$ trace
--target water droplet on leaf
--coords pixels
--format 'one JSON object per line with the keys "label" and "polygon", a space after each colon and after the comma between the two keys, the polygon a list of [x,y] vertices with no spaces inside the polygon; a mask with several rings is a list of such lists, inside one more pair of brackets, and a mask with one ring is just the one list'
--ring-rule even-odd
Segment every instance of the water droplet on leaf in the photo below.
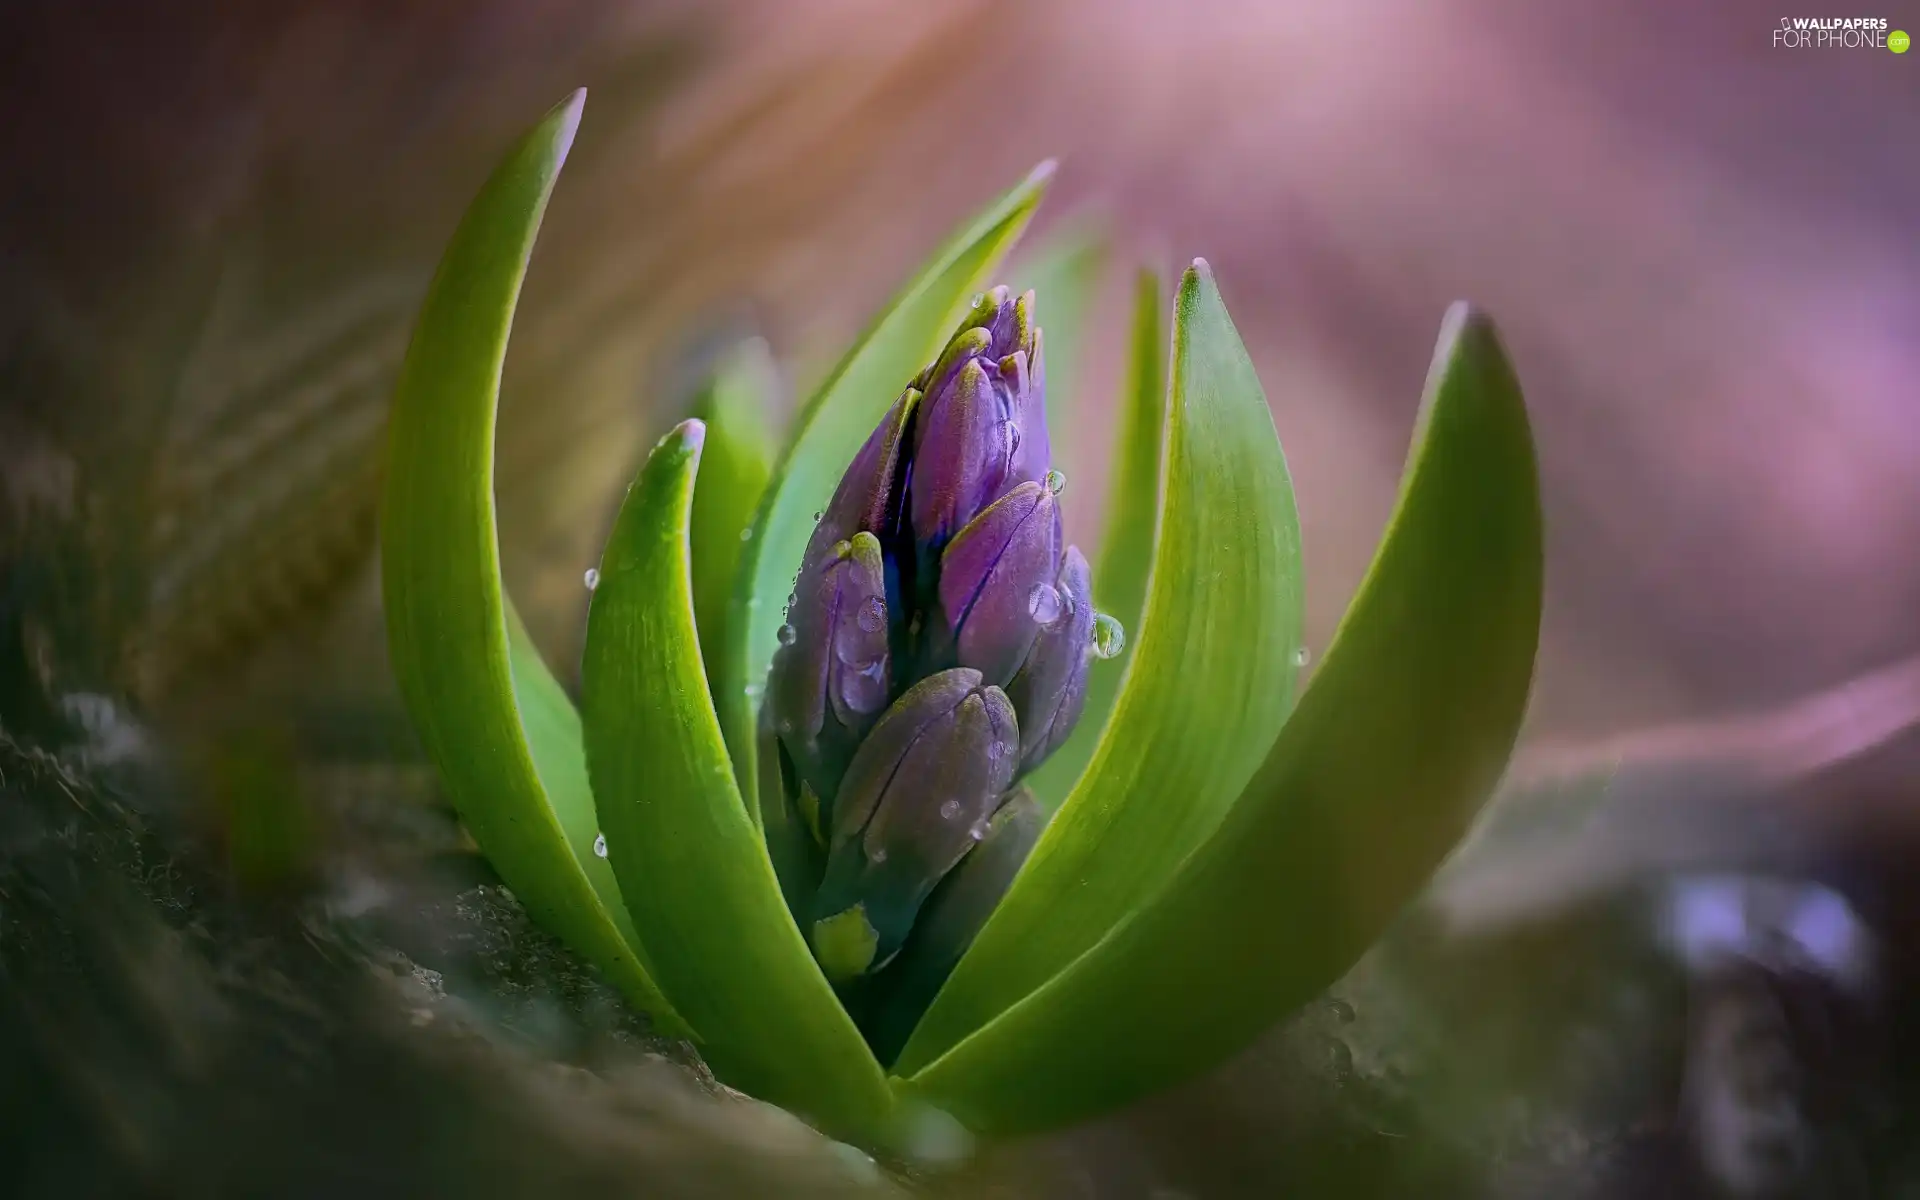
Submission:
{"label": "water droplet on leaf", "polygon": [[1125,637],[1123,628],[1118,620],[1107,614],[1096,614],[1094,621],[1092,650],[1095,656],[1101,659],[1112,659],[1121,653],[1125,645]]}
{"label": "water droplet on leaf", "polygon": [[588,568],[584,574],[584,583],[586,588],[590,591],[595,590],[598,585],[600,576],[597,568]]}
{"label": "water droplet on leaf", "polygon": [[959,801],[950,799],[945,802],[940,806],[939,813],[943,820],[952,820],[959,814],[960,806]]}
{"label": "water droplet on leaf", "polygon": [[1303,667],[1307,665],[1311,658],[1311,652],[1307,647],[1302,646],[1296,649],[1292,657],[1293,664],[1297,667]]}
{"label": "water droplet on leaf", "polygon": [[608,848],[607,841],[603,833],[596,836],[593,846],[593,851],[596,856],[603,859],[608,857]]}
{"label": "water droplet on leaf", "polygon": [[750,526],[742,529],[739,536],[739,540],[746,542],[751,540],[753,533],[753,528]]}
{"label": "water droplet on leaf", "polygon": [[1328,1038],[1326,1046],[1326,1050],[1329,1073],[1337,1083],[1347,1083],[1352,1079],[1354,1072],[1352,1051],[1346,1043],[1340,1039]]}
{"label": "water droplet on leaf", "polygon": [[974,824],[969,831],[969,837],[973,842],[978,843],[985,840],[988,830],[987,820],[983,819]]}

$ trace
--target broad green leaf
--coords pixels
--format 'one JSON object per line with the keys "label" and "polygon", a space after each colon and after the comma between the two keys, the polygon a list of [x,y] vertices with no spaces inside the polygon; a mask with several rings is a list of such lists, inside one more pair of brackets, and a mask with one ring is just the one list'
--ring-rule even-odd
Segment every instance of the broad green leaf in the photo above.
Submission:
{"label": "broad green leaf", "polygon": [[1161,279],[1155,272],[1142,271],[1137,278],[1127,382],[1106,508],[1106,525],[1093,578],[1096,606],[1120,621],[1128,636],[1120,655],[1090,672],[1082,718],[1071,737],[1026,781],[1039,802],[1050,811],[1056,810],[1082,776],[1103,735],[1135,647],[1159,533],[1163,436],[1166,419],[1167,388],[1164,370]]}
{"label": "broad green leaf", "polygon": [[554,109],[516,148],[477,195],[448,246],[419,315],[393,400],[381,518],[382,579],[390,658],[413,723],[458,812],[489,861],[534,919],[586,954],[665,1031],[686,1032],[650,979],[611,872],[592,852],[595,830],[576,713],[530,641],[502,589],[493,492],[494,430],[500,380],[515,306],[546,203],[578,126],[584,91]]}
{"label": "broad green leaf", "polygon": [[1175,310],[1159,547],[1135,654],[1110,722],[1088,769],[1046,829],[1025,868],[927,1013],[894,1069],[909,1075],[1065,968],[1162,887],[1183,860],[1213,832],[1275,740],[1290,706],[1303,611],[1297,516],[1289,477],[1265,396],[1209,274],[1189,271]]}
{"label": "broad green leaf", "polygon": [[918,1075],[911,1088],[986,1133],[1007,1134],[1066,1125],[1178,1083],[1220,1063],[1343,974],[1427,879],[1467,827],[1510,754],[1527,702],[1538,635],[1542,589],[1541,519],[1534,454],[1521,392],[1488,321],[1457,305],[1446,321],[1397,509],[1376,558],[1306,695],[1233,812],[1163,891],[1083,957]]}
{"label": "broad green leaf", "polygon": [[725,685],[715,694],[721,722],[746,794],[754,796],[752,765],[741,751],[753,744],[757,704],[777,645],[777,634],[817,513],[826,507],[848,463],[912,378],[933,358],[975,295],[987,288],[1010,248],[1025,229],[1051,177],[1053,165],[1047,162],[996,202],[931,258],[845,357],[807,407],[767,492],[743,555],[734,601],[734,627],[746,630],[724,668]]}
{"label": "broad green leaf", "polygon": [[624,502],[601,563],[599,584],[591,599],[583,663],[583,697],[588,761],[607,851],[636,925],[644,930],[656,979],[700,1034],[703,1055],[722,1079],[762,1099],[788,1108],[842,1136],[866,1137],[883,1128],[893,1103],[885,1077],[817,966],[787,908],[761,836],[738,793],[700,662],[693,609],[689,535],[692,494],[705,430],[697,420],[680,425],[656,448]]}
{"label": "broad green leaf", "polygon": [[1014,263],[1015,290],[1033,290],[1036,295],[1036,316],[1043,333],[1046,380],[1047,427],[1055,465],[1069,475],[1082,463],[1076,452],[1084,439],[1079,435],[1086,422],[1080,403],[1081,374],[1087,359],[1089,326],[1096,291],[1107,261],[1107,243],[1096,228],[1082,226],[1051,236],[1029,260]]}
{"label": "broad green leaf", "polygon": [[[729,640],[742,634],[732,624],[731,599],[744,544],[743,533],[749,533],[777,453],[769,420],[777,376],[767,343],[756,338],[742,342],[723,358],[697,401],[693,415],[703,421],[707,432],[691,520],[692,568],[695,614],[709,687],[719,692],[722,664],[733,660]],[[728,746],[734,761],[752,763],[753,750]],[[740,775],[741,788],[751,787],[751,777]],[[757,803],[748,807],[757,822],[760,816]]]}

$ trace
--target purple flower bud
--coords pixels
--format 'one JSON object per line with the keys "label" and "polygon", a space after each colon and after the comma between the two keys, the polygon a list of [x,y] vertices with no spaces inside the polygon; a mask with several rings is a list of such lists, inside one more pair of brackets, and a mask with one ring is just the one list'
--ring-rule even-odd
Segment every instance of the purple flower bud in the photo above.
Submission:
{"label": "purple flower bud", "polygon": [[1057,616],[1059,600],[1052,587],[1059,563],[1060,516],[1053,489],[1042,484],[1023,483],[982,512],[951,541],[941,559],[938,592],[941,615],[958,664],[978,670],[989,684],[1005,687],[1025,659],[1043,625]]}
{"label": "purple flower bud", "polygon": [[1088,562],[1077,547],[1068,546],[1053,587],[1055,600],[1043,605],[1043,612],[1053,618],[1042,627],[1024,663],[1006,688],[1020,718],[1022,732],[1020,774],[1033,770],[1071,734],[1084,708],[1088,668],[1092,657],[1095,619]]}
{"label": "purple flower bud", "polygon": [[898,951],[928,894],[985,834],[988,819],[1011,780],[1018,753],[1019,734],[1013,706],[998,688],[984,685],[978,672],[958,667],[929,677],[904,694],[869,733],[846,770],[832,814],[828,864],[814,908],[813,941],[825,967],[841,978],[878,969]]}
{"label": "purple flower bud", "polygon": [[1020,484],[1043,480],[1050,466],[1050,445],[1045,427],[1043,370],[1038,329],[1032,324],[1033,293],[1012,300],[1004,287],[982,297],[933,365],[917,381],[925,395],[915,433],[909,515],[916,540],[936,551],[993,501]]}
{"label": "purple flower bud", "polygon": [[891,538],[898,524],[904,492],[906,438],[922,398],[918,390],[910,387],[903,393],[845,470],[833,497],[820,516],[802,562],[812,566],[828,556],[835,544],[852,539],[857,532],[870,532],[884,540]]}
{"label": "purple flower bud", "polygon": [[868,1022],[874,1049],[883,1064],[891,1065],[913,1029],[1017,877],[1046,824],[1046,814],[1025,787],[1017,787],[1003,797],[987,823],[983,838],[941,881],[924,904],[911,936],[896,959],[876,979],[878,993]]}
{"label": "purple flower bud", "polygon": [[[1043,338],[1034,318],[1034,296],[997,288],[978,297],[934,361],[911,383],[850,464],[810,539],[769,681],[765,720],[776,736],[761,755],[767,833],[790,905],[830,978],[901,996],[942,977],[1000,895],[1045,820],[1030,798],[1007,808],[1004,837],[990,836],[988,822],[1017,774],[1033,768],[1069,735],[1084,704],[1088,659],[1120,644],[1092,608],[1086,560],[1066,545],[1045,420]],[[914,981],[912,986],[867,979],[903,949]],[[947,917],[927,909],[926,946],[916,941],[929,895],[950,897]],[[970,881],[936,892],[948,875]]]}
{"label": "purple flower bud", "polygon": [[799,778],[829,802],[858,741],[880,716],[890,695],[891,679],[884,560],[878,538],[863,530],[834,545],[804,568],[772,667],[769,688],[774,728],[793,759]]}

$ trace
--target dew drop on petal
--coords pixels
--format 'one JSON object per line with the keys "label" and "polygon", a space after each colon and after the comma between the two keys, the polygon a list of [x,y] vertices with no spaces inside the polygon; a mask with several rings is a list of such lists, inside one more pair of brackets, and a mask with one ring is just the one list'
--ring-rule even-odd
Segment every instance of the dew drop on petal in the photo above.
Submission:
{"label": "dew drop on petal", "polygon": [[777,630],[777,637],[780,644],[784,646],[790,646],[794,644],[797,634],[792,624],[784,624]]}
{"label": "dew drop on petal", "polygon": [[1021,434],[1019,426],[1015,421],[1009,420],[1002,423],[1007,443],[1007,452],[1010,456],[1018,451],[1021,443]]}
{"label": "dew drop on petal", "polygon": [[1063,492],[1067,482],[1064,474],[1057,470],[1050,470],[1045,477],[1045,484],[1049,492],[1057,496]]}
{"label": "dew drop on petal", "polygon": [[603,859],[608,857],[608,848],[607,841],[604,834],[597,835],[593,844],[593,851],[596,856]]}
{"label": "dew drop on petal", "polygon": [[588,568],[584,574],[584,583],[587,590],[592,591],[597,588],[600,578],[600,574],[597,568]]}
{"label": "dew drop on petal", "polygon": [[988,831],[988,822],[983,819],[974,824],[969,831],[969,837],[974,843],[984,842]]}
{"label": "dew drop on petal", "polygon": [[816,522],[822,519],[823,515],[823,511],[814,511],[813,518]]}
{"label": "dew drop on petal", "polygon": [[939,814],[942,819],[951,821],[959,814],[960,806],[959,801],[950,799],[940,805]]}
{"label": "dew drop on petal", "polygon": [[856,617],[858,627],[864,632],[871,634],[880,632],[886,625],[886,602],[878,596],[870,596],[863,603]]}
{"label": "dew drop on petal", "polygon": [[1034,587],[1029,594],[1028,609],[1030,616],[1037,622],[1043,625],[1051,624],[1059,618],[1063,610],[1061,594],[1053,585],[1042,583]]}
{"label": "dew drop on petal", "polygon": [[1292,658],[1293,665],[1297,667],[1304,667],[1310,662],[1311,652],[1307,647],[1301,646],[1294,651]]}
{"label": "dew drop on petal", "polygon": [[1094,621],[1092,650],[1095,656],[1101,659],[1112,659],[1121,653],[1125,645],[1124,631],[1119,621],[1106,613],[1096,614]]}

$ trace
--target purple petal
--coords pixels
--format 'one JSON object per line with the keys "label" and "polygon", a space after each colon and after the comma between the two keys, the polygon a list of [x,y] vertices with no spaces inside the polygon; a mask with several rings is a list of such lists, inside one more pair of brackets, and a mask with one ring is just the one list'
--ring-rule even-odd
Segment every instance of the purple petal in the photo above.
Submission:
{"label": "purple petal", "polygon": [[978,673],[959,668],[934,676],[903,696],[861,747],[847,773],[840,803],[836,807],[828,864],[815,909],[815,920],[825,920],[858,905],[880,937],[875,962],[883,962],[899,948],[923,903],[941,879],[968,853],[1011,780],[1020,741],[1013,706],[999,689],[980,686]]}
{"label": "purple petal", "polygon": [[922,545],[938,547],[959,532],[978,513],[1005,490],[1006,468],[1012,453],[1011,414],[1003,392],[980,359],[969,359],[951,384],[925,404],[917,432],[908,510],[915,538]]}
{"label": "purple petal", "polygon": [[1055,586],[1061,600],[1059,616],[1039,634],[1027,658],[1007,688],[1022,722],[1021,773],[1033,770],[1072,733],[1084,707],[1095,614],[1091,598],[1090,569],[1082,552],[1071,546],[1066,550]]}
{"label": "purple petal", "polygon": [[938,593],[946,629],[960,664],[978,669],[989,684],[1004,686],[1019,668],[1040,631],[1039,615],[1051,620],[1049,601],[1059,558],[1059,516],[1053,493],[1041,484],[1027,482],[987,508],[950,543],[942,557]]}

